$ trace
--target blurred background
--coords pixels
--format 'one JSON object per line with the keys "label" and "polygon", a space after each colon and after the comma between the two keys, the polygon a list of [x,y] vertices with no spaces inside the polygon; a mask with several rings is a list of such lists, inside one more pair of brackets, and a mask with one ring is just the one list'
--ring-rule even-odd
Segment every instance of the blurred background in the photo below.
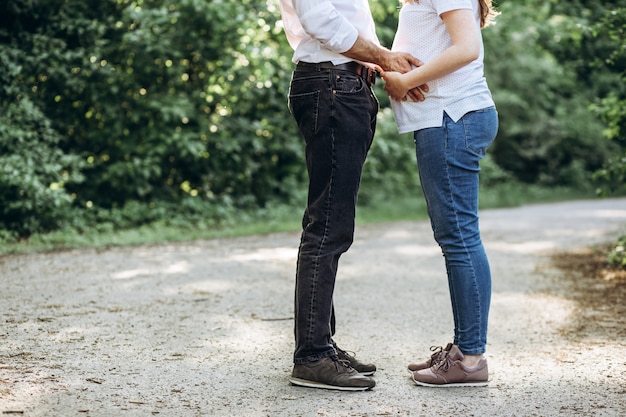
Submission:
{"label": "blurred background", "polygon": [[[0,4],[0,241],[3,253],[56,248],[128,244],[297,229],[307,196],[303,144],[286,105],[293,56],[284,36],[277,0],[3,0]],[[495,26],[484,29],[486,75],[500,115],[500,132],[482,167],[482,207],[499,207],[544,201],[626,194],[626,1],[499,0],[494,4],[501,13]],[[365,168],[359,203],[359,219],[364,222],[424,218],[426,214],[419,186],[411,135],[399,135],[380,79],[375,88],[381,107],[376,138]],[[400,5],[396,0],[370,0],[381,44],[391,47]]]}

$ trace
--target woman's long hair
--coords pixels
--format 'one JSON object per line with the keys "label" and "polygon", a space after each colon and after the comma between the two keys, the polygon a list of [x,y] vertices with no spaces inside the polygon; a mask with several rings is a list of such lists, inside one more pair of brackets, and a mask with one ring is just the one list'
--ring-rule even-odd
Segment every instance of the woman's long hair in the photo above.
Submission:
{"label": "woman's long hair", "polygon": [[483,28],[492,24],[495,24],[495,17],[500,14],[493,8],[492,4],[492,0],[479,0],[480,10],[480,17],[481,15],[480,23],[480,27]]}
{"label": "woman's long hair", "polygon": [[[499,13],[493,8],[492,4],[492,0],[479,0],[480,14],[480,27],[483,28],[490,25],[495,23],[494,19]],[[412,2],[417,3],[420,1],[418,0],[400,0],[404,3]]]}

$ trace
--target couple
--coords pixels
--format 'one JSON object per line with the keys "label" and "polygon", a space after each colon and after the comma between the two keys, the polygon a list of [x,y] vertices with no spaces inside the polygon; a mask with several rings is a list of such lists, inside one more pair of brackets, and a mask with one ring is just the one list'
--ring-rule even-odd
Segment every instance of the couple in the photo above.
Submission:
{"label": "couple", "polygon": [[294,51],[295,69],[292,76],[288,104],[305,141],[309,188],[297,263],[295,297],[295,340],[294,365],[290,380],[293,385],[342,390],[367,390],[375,387],[375,365],[362,363],[334,343],[335,321],[333,294],[339,258],[352,244],[355,225],[355,209],[363,165],[374,136],[378,102],[371,89],[376,79],[376,67],[382,73],[400,132],[413,132],[420,179],[436,241],[444,253],[455,326],[453,342],[436,350],[427,361],[408,365],[415,383],[424,386],[485,386],[488,380],[487,362],[484,358],[491,291],[491,276],[478,225],[478,183],[479,161],[496,136],[498,120],[493,101],[483,74],[483,49],[480,29],[489,24],[496,13],[491,9],[491,0],[403,0],[396,37],[391,51],[380,46],[367,0],[280,0],[281,10],[286,36]]}

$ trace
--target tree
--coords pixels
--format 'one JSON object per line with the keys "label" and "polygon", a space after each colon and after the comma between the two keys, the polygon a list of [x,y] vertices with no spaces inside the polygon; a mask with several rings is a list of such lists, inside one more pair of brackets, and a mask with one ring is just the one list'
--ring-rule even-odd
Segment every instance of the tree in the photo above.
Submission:
{"label": "tree", "polygon": [[[602,140],[602,123],[589,109],[596,95],[605,87],[616,85],[616,79],[610,74],[589,80],[583,77],[587,73],[571,63],[581,61],[578,49],[564,40],[570,26],[576,24],[577,18],[560,15],[552,3],[532,0],[521,2],[499,2],[502,15],[497,18],[497,25],[484,30],[486,49],[486,72],[500,115],[500,132],[494,146],[493,155],[498,164],[524,182],[549,185],[591,186],[591,173],[600,168],[615,152],[615,146]],[[571,13],[584,13],[571,6]]]}
{"label": "tree", "polygon": [[[605,137],[617,143],[622,152],[617,152],[608,160],[603,168],[597,171],[596,177],[600,182],[599,193],[604,194],[612,192],[624,192],[626,188],[626,88],[610,90],[606,96],[599,99],[597,103],[591,107],[599,115],[606,125],[604,132]],[[613,46],[608,48],[608,56],[603,60],[598,60],[594,64],[600,67],[606,67],[614,71],[621,77],[622,87],[626,84],[626,48],[624,48],[624,39],[626,39],[626,2],[620,2],[620,6],[608,11],[600,20],[590,28],[589,32],[592,39],[604,39]],[[622,265],[626,261],[626,257],[622,258]]]}
{"label": "tree", "polygon": [[[58,216],[72,207],[83,213],[100,213],[138,203],[153,208],[167,203],[177,208],[194,207],[210,216],[216,213],[187,201],[203,201],[218,210],[221,205],[262,205],[273,198],[290,198],[294,182],[302,178],[301,151],[295,129],[285,114],[290,65],[277,11],[268,10],[264,1],[252,0],[233,2],[193,0],[117,0],[97,1],[59,0],[46,2],[13,0],[2,3],[0,40],[3,87],[3,135],[6,175],[0,178],[0,205],[14,214],[5,216],[4,228],[16,227],[5,220],[11,218],[22,224],[20,235],[59,227],[62,220],[78,216]],[[28,149],[11,146],[20,135],[28,138],[20,142],[46,152],[34,154],[30,163],[23,163],[19,155],[28,155]],[[150,209],[142,210],[132,221],[148,222],[154,219]],[[10,165],[33,166],[32,175],[15,174]],[[31,188],[56,197],[38,202]],[[44,228],[42,221],[48,217],[52,219]],[[40,207],[38,212],[26,208],[35,205]]]}
{"label": "tree", "polygon": [[[276,0],[242,0],[234,3],[221,0],[7,0],[0,3],[0,208],[0,229],[23,236],[64,227],[89,227],[106,221],[120,228],[178,216],[197,219],[218,217],[225,209],[258,207],[302,198],[306,178],[302,140],[286,106],[293,54],[282,31]],[[501,125],[492,160],[520,180],[547,185],[587,186],[591,172],[603,168],[597,175],[608,183],[623,184],[624,114],[623,0],[616,2],[543,2],[538,0],[502,1],[499,24],[484,31],[487,75],[500,113]],[[412,141],[407,135],[398,135],[381,82],[375,87],[381,104],[378,133],[364,169],[361,203],[385,194],[413,193],[416,177]],[[397,23],[398,4],[377,0],[370,2],[382,44],[391,46]],[[505,178],[496,165],[492,171]]]}
{"label": "tree", "polygon": [[[17,0],[0,3],[0,109],[0,223],[0,236],[8,234],[26,236],[34,232],[54,230],[70,217],[69,213],[72,203],[71,195],[65,185],[81,183],[84,178],[80,171],[82,167],[81,158],[62,149],[63,136],[55,129],[51,120],[46,114],[46,105],[35,97],[37,91],[34,81],[44,81],[45,76],[33,70],[40,60],[47,62],[58,57],[57,43],[45,45],[46,37],[37,32],[50,10],[44,5],[34,5],[30,2]],[[52,7],[55,2],[49,2],[48,6]]]}

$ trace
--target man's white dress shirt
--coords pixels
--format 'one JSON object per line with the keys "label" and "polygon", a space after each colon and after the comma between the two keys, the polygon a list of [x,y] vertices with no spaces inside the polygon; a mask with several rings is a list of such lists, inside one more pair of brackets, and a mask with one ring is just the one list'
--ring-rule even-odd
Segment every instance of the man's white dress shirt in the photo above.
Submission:
{"label": "man's white dress shirt", "polygon": [[281,13],[285,32],[289,43],[294,50],[294,54],[292,59],[294,63],[301,61],[315,63],[330,61],[336,65],[353,60],[341,54],[348,51],[355,43],[359,35],[366,40],[379,44],[375,29],[374,23],[367,0],[328,0],[324,1],[308,0],[280,0]]}

